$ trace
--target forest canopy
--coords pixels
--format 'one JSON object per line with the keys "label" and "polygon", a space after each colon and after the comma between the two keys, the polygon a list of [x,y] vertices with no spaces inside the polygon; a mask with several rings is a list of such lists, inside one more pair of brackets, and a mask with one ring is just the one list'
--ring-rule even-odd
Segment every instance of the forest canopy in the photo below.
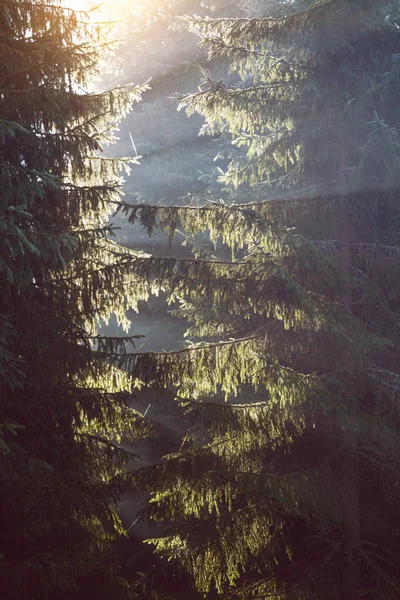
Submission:
{"label": "forest canopy", "polygon": [[[399,485],[400,435],[399,294],[399,92],[400,2],[396,0],[282,0],[207,4],[190,1],[132,3],[117,30],[122,39],[108,59],[107,25],[95,23],[90,14],[61,6],[58,2],[0,0],[1,53],[0,114],[0,370],[1,532],[0,587],[12,598],[152,598],[323,600],[396,600],[400,593]],[[172,351],[138,349],[140,314],[149,300],[149,315],[170,313],[184,322],[185,337]],[[156,417],[134,407],[154,395],[160,407],[172,397],[180,411],[171,448],[164,452]],[[124,527],[117,512],[122,499],[135,505],[138,493],[147,500],[131,525]],[[205,144],[181,142],[182,113],[193,119]],[[135,451],[152,434],[157,458],[132,466]],[[153,145],[141,161],[129,123],[139,123],[140,145],[145,143],[147,122]],[[116,549],[123,535],[131,537],[126,549],[145,558],[128,568]],[[134,524],[149,522],[149,551],[135,536]],[[118,125],[125,158],[103,147],[115,139]],[[166,91],[172,84],[179,117],[164,106]],[[144,247],[137,229],[168,244]],[[104,331],[104,325],[113,315],[125,333]],[[103,83],[92,87],[96,69],[102,71]],[[146,167],[157,184],[139,178]],[[191,163],[179,184],[174,174]],[[140,75],[138,85],[129,83],[131,73]],[[139,310],[131,325],[127,315]]]}

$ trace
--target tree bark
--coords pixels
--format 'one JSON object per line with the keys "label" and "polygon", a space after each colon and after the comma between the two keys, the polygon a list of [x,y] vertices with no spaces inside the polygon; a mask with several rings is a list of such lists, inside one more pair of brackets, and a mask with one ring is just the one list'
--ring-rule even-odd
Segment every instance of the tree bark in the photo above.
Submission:
{"label": "tree bark", "polygon": [[[348,451],[346,458],[346,469],[348,473],[348,484],[344,501],[344,521],[345,525],[344,556],[344,567],[342,575],[342,600],[358,600],[361,586],[360,533],[360,509],[359,486],[359,463],[356,452],[358,441],[356,432],[349,429],[343,433],[343,442]],[[349,277],[351,273],[351,260],[350,247],[353,241],[352,228],[350,221],[348,208],[349,196],[345,189],[339,189],[338,214],[338,237],[341,247],[341,264],[344,276]],[[352,312],[352,300],[351,283],[346,283],[342,301],[345,307]],[[354,367],[352,355],[343,356],[344,368],[352,374]]]}

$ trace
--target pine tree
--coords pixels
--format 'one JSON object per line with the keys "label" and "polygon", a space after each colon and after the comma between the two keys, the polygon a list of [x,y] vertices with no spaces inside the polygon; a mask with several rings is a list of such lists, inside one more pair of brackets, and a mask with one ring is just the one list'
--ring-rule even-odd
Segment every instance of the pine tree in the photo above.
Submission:
{"label": "pine tree", "polygon": [[106,339],[96,334],[96,323],[114,313],[125,323],[125,310],[147,295],[152,286],[131,272],[129,263],[137,255],[121,248],[109,239],[113,227],[103,225],[122,189],[121,168],[129,169],[130,160],[110,160],[101,156],[102,144],[112,140],[118,121],[130,110],[146,87],[129,85],[98,94],[83,91],[96,72],[96,64],[107,48],[104,28],[90,23],[89,14],[64,9],[59,1],[23,0],[0,0],[1,63],[0,70],[0,442],[1,461],[0,474],[0,596],[10,599],[113,598],[135,598],[134,590],[118,574],[109,552],[110,542],[123,532],[114,508],[116,501],[132,486],[123,466],[128,456],[118,447],[121,434],[134,438],[145,433],[140,421],[128,405],[133,380],[107,359],[108,354],[132,348],[135,338]]}
{"label": "pine tree", "polygon": [[246,148],[246,159],[235,156],[221,180],[236,189],[234,203],[213,201],[202,206],[168,207],[118,204],[134,224],[138,219],[150,234],[158,226],[172,238],[177,228],[191,237],[206,231],[214,248],[203,249],[192,259],[138,259],[135,271],[169,289],[169,302],[180,301],[179,314],[193,322],[187,347],[172,353],[115,355],[115,360],[141,382],[153,388],[175,386],[178,401],[193,415],[193,426],[180,451],[155,467],[137,472],[136,484],[154,493],[147,516],[170,524],[169,533],[155,541],[158,551],[180,562],[192,574],[200,592],[227,597],[336,600],[359,598],[394,600],[400,594],[400,539],[398,534],[400,427],[398,404],[400,388],[398,259],[400,146],[397,140],[399,76],[399,1],[333,0],[305,4],[303,11],[275,19],[190,19],[190,25],[209,49],[210,58],[226,55],[245,83],[232,89],[206,74],[201,89],[180,99],[189,113],[202,113],[209,128],[228,130],[234,145]]}
{"label": "pine tree", "polygon": [[[106,64],[104,79],[105,83],[120,84],[126,81],[150,79],[151,88],[138,109],[124,120],[121,138],[116,150],[122,148],[123,155],[140,153],[142,168],[136,171],[126,180],[125,192],[131,201],[153,204],[160,203],[167,204],[188,203],[188,193],[192,198],[197,194],[206,195],[209,190],[221,189],[221,184],[217,182],[218,168],[223,161],[213,162],[219,146],[218,136],[208,135],[197,136],[202,121],[201,117],[187,119],[183,112],[176,112],[176,104],[171,97],[178,91],[188,91],[196,87],[199,75],[199,66],[206,62],[205,52],[196,48],[196,39],[187,32],[187,24],[179,17],[186,14],[219,15],[227,13],[238,14],[237,2],[219,0],[211,5],[197,0],[178,0],[171,3],[150,0],[140,3],[133,3],[128,0],[120,0],[117,4],[118,13],[121,17],[120,34],[121,40],[116,53]],[[117,222],[121,229],[118,238],[128,245],[133,237],[135,248],[138,243],[147,250],[152,246],[152,251],[158,254],[163,252],[167,246],[164,235],[154,236],[151,241],[139,227],[134,230],[126,224],[126,220],[118,218]],[[216,78],[225,76],[227,64],[223,59],[214,62],[213,71]]]}

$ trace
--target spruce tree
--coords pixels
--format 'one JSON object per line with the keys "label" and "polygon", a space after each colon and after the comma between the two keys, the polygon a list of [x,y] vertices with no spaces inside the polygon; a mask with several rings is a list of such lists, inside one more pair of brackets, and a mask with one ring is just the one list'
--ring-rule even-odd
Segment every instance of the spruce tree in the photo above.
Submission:
{"label": "spruce tree", "polygon": [[153,542],[161,553],[180,562],[193,576],[199,591],[227,597],[336,600],[360,598],[394,600],[400,593],[399,493],[400,371],[398,347],[399,297],[398,282],[399,230],[398,181],[400,170],[397,99],[399,90],[399,2],[386,0],[324,0],[303,5],[303,10],[277,19],[190,19],[190,26],[209,49],[209,57],[227,56],[244,83],[231,89],[205,72],[200,91],[181,97],[181,105],[204,116],[208,127],[229,132],[233,144],[246,149],[246,159],[235,156],[221,180],[236,189],[234,202],[220,202],[218,197],[202,206],[170,207],[118,204],[134,224],[138,219],[150,234],[158,226],[172,238],[177,228],[191,237],[206,231],[214,248],[201,248],[193,259],[138,259],[133,270],[168,288],[170,302],[180,301],[179,314],[192,321],[188,346],[173,353],[115,355],[115,360],[144,385],[161,388],[175,386],[177,399],[192,416],[192,427],[178,452],[159,465],[137,472],[135,483],[154,495],[147,513],[150,519],[169,522],[169,532]]}
{"label": "spruce tree", "polygon": [[123,531],[113,506],[131,485],[123,466],[128,456],[118,447],[121,434],[134,438],[145,431],[128,404],[132,380],[107,359],[108,353],[132,348],[135,338],[106,339],[96,334],[96,323],[115,313],[124,324],[126,308],[147,297],[150,285],[130,272],[129,263],[135,254],[120,248],[109,238],[113,228],[104,224],[113,202],[118,200],[122,183],[121,168],[129,169],[130,160],[110,160],[101,156],[102,144],[112,140],[117,123],[140,97],[145,87],[129,85],[101,93],[86,93],[85,88],[96,72],[96,64],[107,48],[104,27],[92,25],[87,14],[66,9],[56,0],[0,0],[1,65],[0,70],[0,457],[0,596],[9,599],[133,598],[134,590],[119,575],[109,553],[110,542]]}

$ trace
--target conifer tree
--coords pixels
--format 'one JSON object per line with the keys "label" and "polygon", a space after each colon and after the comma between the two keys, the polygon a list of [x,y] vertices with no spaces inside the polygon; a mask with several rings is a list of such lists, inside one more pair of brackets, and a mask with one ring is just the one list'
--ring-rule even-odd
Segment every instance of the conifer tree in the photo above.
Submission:
{"label": "conifer tree", "polygon": [[181,301],[178,313],[192,322],[188,346],[173,353],[115,355],[114,359],[144,385],[176,388],[177,399],[193,416],[192,441],[184,440],[180,451],[159,465],[137,472],[136,484],[154,493],[147,516],[170,523],[170,531],[154,542],[160,552],[180,562],[192,574],[200,592],[223,597],[337,600],[395,600],[400,594],[400,537],[394,524],[399,521],[400,416],[398,406],[400,388],[398,259],[400,146],[398,142],[399,42],[399,1],[384,0],[324,0],[306,3],[302,11],[275,19],[190,19],[190,26],[209,49],[210,58],[226,55],[245,83],[232,89],[205,72],[200,91],[181,97],[181,106],[204,115],[207,127],[229,132],[234,145],[246,148],[246,160],[234,158],[221,180],[236,189],[234,203],[213,201],[202,206],[168,207],[119,204],[133,223],[138,219],[150,234],[158,226],[173,238],[176,228],[192,236],[206,231],[215,249],[202,249],[192,260],[138,259],[132,269],[169,290],[169,302]]}
{"label": "conifer tree", "polygon": [[128,404],[131,379],[106,360],[108,353],[132,348],[134,338],[106,339],[96,335],[96,323],[115,312],[124,323],[126,306],[134,306],[138,299],[147,297],[150,286],[128,268],[134,253],[121,249],[109,239],[113,227],[104,227],[112,202],[119,198],[122,168],[129,168],[129,160],[109,160],[101,156],[102,144],[113,140],[113,130],[147,86],[128,85],[103,93],[85,93],[85,87],[95,73],[97,61],[107,48],[103,27],[92,25],[87,14],[63,8],[58,0],[0,0],[1,63],[0,68],[0,454],[0,597],[14,599],[136,598],[128,582],[119,577],[110,557],[105,556],[111,541],[123,531],[113,506],[131,484],[124,470],[126,455],[117,445],[122,434],[135,438],[143,428]]}

